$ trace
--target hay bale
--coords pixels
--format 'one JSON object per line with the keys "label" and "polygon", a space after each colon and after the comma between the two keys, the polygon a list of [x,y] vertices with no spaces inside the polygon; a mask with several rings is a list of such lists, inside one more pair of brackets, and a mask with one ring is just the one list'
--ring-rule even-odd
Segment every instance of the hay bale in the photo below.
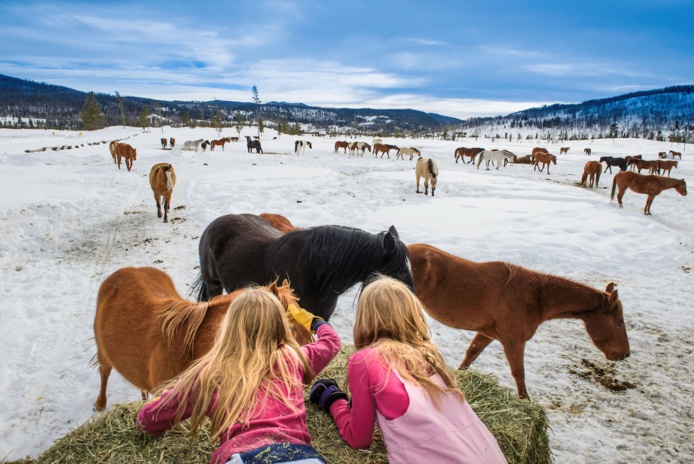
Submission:
{"label": "hay bale", "polygon": [[[160,437],[149,437],[139,432],[135,425],[135,418],[143,402],[115,405],[106,413],[97,415],[61,439],[57,440],[53,446],[34,460],[28,459],[14,462],[18,464],[68,463],[141,463],[164,462],[208,463],[215,446],[210,443],[207,427],[195,440],[187,432],[187,421]],[[544,464],[553,462],[547,432],[549,425],[545,411],[538,405],[526,400],[519,400],[513,392],[499,386],[494,376],[468,370],[457,372],[458,381],[472,408],[496,438],[509,463],[523,463]],[[308,428],[313,438],[313,445],[332,464],[368,464],[387,463],[386,450],[378,431],[375,441],[368,450],[355,450],[345,444],[335,426],[331,417],[307,401]],[[341,385],[346,386],[347,359],[354,348],[350,346],[344,348],[319,377],[331,377]]]}

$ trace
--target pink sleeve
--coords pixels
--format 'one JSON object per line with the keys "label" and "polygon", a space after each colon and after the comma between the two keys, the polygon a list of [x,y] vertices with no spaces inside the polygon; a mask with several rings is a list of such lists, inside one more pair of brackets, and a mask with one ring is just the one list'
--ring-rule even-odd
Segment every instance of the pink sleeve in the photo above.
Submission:
{"label": "pink sleeve", "polygon": [[409,398],[403,384],[381,360],[380,355],[368,348],[357,353],[351,357],[348,367],[348,376],[349,388],[352,396],[351,405],[345,400],[337,400],[332,405],[330,411],[344,440],[353,448],[366,448],[372,444],[377,411],[389,420],[402,416],[409,406]]}
{"label": "pink sleeve", "polygon": [[[170,392],[165,390],[160,397],[157,397],[145,404],[138,413],[137,418],[137,425],[139,429],[152,435],[160,435],[171,428],[177,423],[176,418],[176,412],[180,402],[174,398],[169,398]],[[190,400],[182,415],[181,420],[189,418],[192,412],[192,403]]]}
{"label": "pink sleeve", "polygon": [[307,357],[316,375],[322,371],[332,360],[339,351],[341,347],[341,342],[338,335],[330,324],[321,324],[316,330],[316,335],[318,339],[316,341],[301,347],[302,350]]}

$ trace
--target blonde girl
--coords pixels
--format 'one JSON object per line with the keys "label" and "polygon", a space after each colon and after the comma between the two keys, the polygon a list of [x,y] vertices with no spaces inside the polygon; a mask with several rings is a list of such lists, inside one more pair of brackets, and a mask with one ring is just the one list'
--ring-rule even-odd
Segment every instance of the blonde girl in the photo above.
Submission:
{"label": "blonde girl", "polygon": [[422,310],[422,303],[405,285],[391,278],[381,277],[364,289],[359,300],[354,328],[354,341],[358,351],[350,357],[348,368],[348,384],[352,395],[351,406],[346,396],[331,379],[315,382],[309,398],[320,407],[332,415],[344,440],[353,448],[366,448],[373,442],[374,424],[379,427],[388,451],[389,464],[408,463],[506,463],[505,459],[494,437],[474,413],[458,388],[455,376],[430,338],[430,331]]}
{"label": "blonde girl", "polygon": [[315,331],[318,340],[300,348],[292,336],[284,309],[277,298],[268,291],[250,288],[233,301],[221,325],[213,348],[187,370],[169,384],[162,395],[145,405],[138,413],[138,425],[142,430],[154,435],[161,434],[180,421],[190,418],[191,432],[196,435],[206,417],[211,418],[211,439],[221,441],[211,460],[212,464],[261,462],[255,457],[262,452],[263,462],[293,462],[321,463],[326,461],[310,446],[311,439],[306,424],[306,413],[303,400],[303,386],[309,384],[315,375],[326,366],[340,349],[340,338],[329,324],[303,310],[292,308],[295,313],[300,311],[306,326]]}

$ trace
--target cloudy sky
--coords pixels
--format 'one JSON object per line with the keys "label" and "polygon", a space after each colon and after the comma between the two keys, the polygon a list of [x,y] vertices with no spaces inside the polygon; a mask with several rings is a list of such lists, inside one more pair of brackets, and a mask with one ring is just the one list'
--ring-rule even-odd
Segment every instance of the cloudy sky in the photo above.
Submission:
{"label": "cloudy sky", "polygon": [[285,101],[332,107],[411,108],[458,117],[505,114],[545,103],[576,102],[674,85],[694,83],[694,2],[690,0],[517,1],[411,0],[321,0],[132,1],[128,0],[16,1],[0,0],[0,74],[70,87],[78,90],[147,97],[163,100],[251,100],[251,86],[257,85],[261,101]]}

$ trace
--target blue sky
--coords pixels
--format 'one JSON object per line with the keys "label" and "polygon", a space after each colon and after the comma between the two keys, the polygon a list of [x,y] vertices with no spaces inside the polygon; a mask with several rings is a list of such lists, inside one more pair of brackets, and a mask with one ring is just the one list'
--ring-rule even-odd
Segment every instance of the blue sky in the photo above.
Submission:
{"label": "blue sky", "polygon": [[251,100],[251,86],[257,85],[261,101],[284,101],[331,107],[410,108],[462,118],[502,114],[543,104],[575,102],[694,82],[694,0],[515,1],[509,0],[459,1],[376,1],[261,0],[180,2],[176,1],[0,1],[0,73],[81,90],[173,100]]}

